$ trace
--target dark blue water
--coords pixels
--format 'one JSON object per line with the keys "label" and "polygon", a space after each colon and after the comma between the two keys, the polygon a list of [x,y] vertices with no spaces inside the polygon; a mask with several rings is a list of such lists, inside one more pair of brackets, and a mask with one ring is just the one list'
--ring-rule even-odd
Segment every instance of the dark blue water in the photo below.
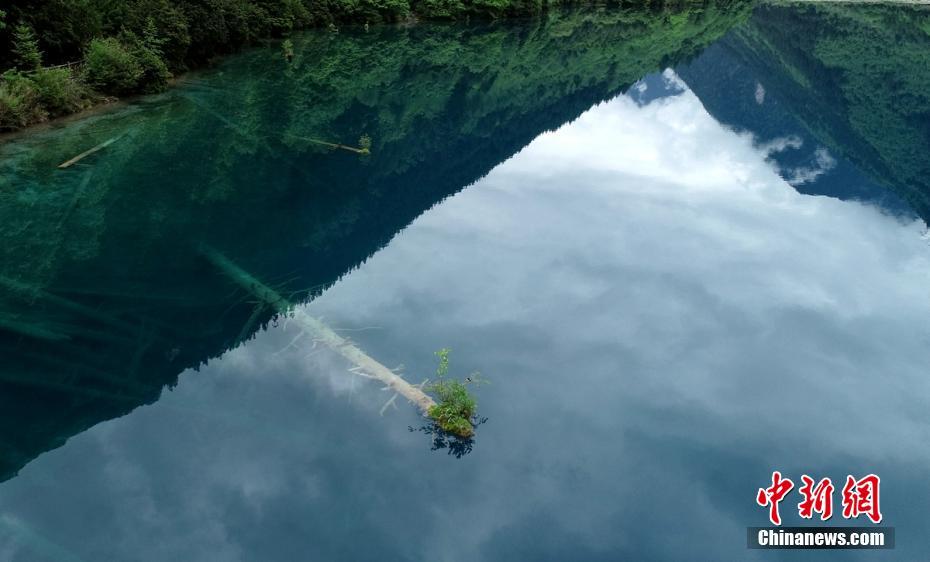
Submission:
{"label": "dark blue water", "polygon": [[[930,76],[921,61],[930,44],[930,12],[917,8],[873,6],[774,7],[728,4],[671,12],[568,13],[508,24],[309,32],[294,40],[299,56],[288,66],[274,44],[233,57],[162,95],[10,140],[0,148],[0,471],[0,560],[615,560],[924,559],[929,546],[925,516],[930,352],[930,240],[926,234]],[[896,527],[896,551],[747,551],[745,527],[769,524],[755,491],[770,484],[773,469],[793,478],[881,475],[882,525]],[[414,384],[434,375],[436,349],[450,347],[453,375],[478,371],[489,381],[476,389],[482,423],[469,443],[436,436],[416,410],[373,382],[350,371],[351,365],[204,256],[211,247]],[[66,171],[55,165],[110,137],[118,141]],[[781,505],[786,524],[812,524],[798,519],[796,489]],[[831,524],[874,525],[834,515]]]}

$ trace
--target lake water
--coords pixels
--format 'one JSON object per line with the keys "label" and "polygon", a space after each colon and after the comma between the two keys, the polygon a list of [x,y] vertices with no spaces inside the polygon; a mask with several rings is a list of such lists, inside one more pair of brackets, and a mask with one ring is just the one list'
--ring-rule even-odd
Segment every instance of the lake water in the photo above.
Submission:
{"label": "lake water", "polygon": [[[309,560],[624,560],[925,559],[928,551],[930,354],[930,64],[930,9],[876,5],[757,5],[729,2],[673,11],[552,12],[542,19],[470,26],[434,25],[306,32],[294,38],[296,59],[286,62],[277,43],[228,58],[166,93],[6,141],[0,156],[0,561]],[[845,475],[880,475],[882,525],[896,527],[896,551],[762,551],[746,549],[746,527],[768,525],[767,510],[754,502],[775,469],[799,483],[802,474],[833,478],[837,514]],[[215,251],[416,384],[435,373],[435,350],[450,347],[453,375],[479,371],[488,383],[475,389],[483,422],[470,442],[437,436],[410,406],[354,372],[346,362],[204,257]],[[814,524],[798,518],[796,489],[780,505],[786,524]],[[56,165],[110,138],[114,143],[65,170]],[[875,525],[834,515],[829,524]]]}

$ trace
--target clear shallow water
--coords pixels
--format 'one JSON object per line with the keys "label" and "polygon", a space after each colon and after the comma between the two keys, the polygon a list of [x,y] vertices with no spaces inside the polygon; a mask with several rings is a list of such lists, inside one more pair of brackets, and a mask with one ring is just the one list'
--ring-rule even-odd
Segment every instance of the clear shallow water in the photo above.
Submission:
{"label": "clear shallow water", "polygon": [[[317,93],[324,86],[300,73],[281,75],[275,50],[249,52],[166,97],[5,147],[5,236],[44,226],[47,236],[6,245],[3,421],[5,483],[0,484],[0,557],[13,560],[576,559],[807,559],[811,554],[746,551],[744,527],[767,522],[753,498],[773,469],[842,479],[847,474],[881,474],[884,522],[897,528],[897,559],[920,559],[926,550],[926,493],[930,251],[912,160],[892,160],[854,113],[856,96],[814,128],[790,100],[798,94],[746,54],[769,21],[793,20],[799,28],[824,14],[808,10],[691,15],[693,34],[720,28],[697,53],[653,32],[637,35],[619,23],[580,36],[592,46],[626,36],[627,45],[672,45],[672,53],[628,72],[621,68],[585,75],[576,53],[553,47],[565,29],[586,29],[574,18],[529,30],[525,24],[467,32],[445,27],[378,31],[371,52],[395,45],[396,70],[345,97],[319,94],[329,114],[301,101],[266,102],[255,93],[289,85]],[[436,449],[410,405],[379,412],[388,395],[326,349],[314,349],[292,321],[275,320],[196,252],[205,241],[268,281],[384,363],[417,382],[434,370],[432,351],[449,345],[456,373],[480,370],[492,383],[478,390],[483,423],[469,453],[458,458]],[[137,132],[71,173],[45,172],[48,162],[125,124]],[[371,157],[289,143],[272,133],[302,125],[348,143],[365,133],[373,139]],[[353,67],[353,35],[306,45],[340,77]],[[511,84],[503,62],[461,70],[496,44],[504,61],[529,50],[528,76]],[[424,63],[403,42],[408,33],[423,34],[458,55]],[[927,123],[902,118],[899,136],[919,139]],[[818,558],[876,558],[884,553],[824,552]],[[456,69],[451,87],[420,90]],[[714,85],[714,70],[733,73],[729,88]],[[396,92],[420,92],[427,101],[402,103]],[[488,92],[521,92],[546,83],[531,99]],[[904,58],[917,39],[904,37],[897,50]],[[839,65],[849,84],[860,74]],[[782,516],[798,521],[786,499]],[[847,19],[828,13],[838,31]],[[876,15],[850,9],[854,20]],[[791,71],[797,84],[813,78]]]}

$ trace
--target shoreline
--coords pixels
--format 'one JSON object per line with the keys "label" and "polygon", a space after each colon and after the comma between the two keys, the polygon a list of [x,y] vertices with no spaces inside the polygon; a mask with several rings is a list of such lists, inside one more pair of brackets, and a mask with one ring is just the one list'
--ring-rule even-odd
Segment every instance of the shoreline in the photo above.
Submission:
{"label": "shoreline", "polygon": [[66,125],[74,121],[79,121],[110,110],[120,108],[129,104],[132,99],[144,97],[144,95],[122,98],[109,98],[78,112],[60,116],[13,131],[7,131],[0,133],[0,146],[18,140],[27,134],[40,133],[57,127]]}
{"label": "shoreline", "polygon": [[138,100],[154,96],[162,95],[179,86],[196,74],[209,70],[220,60],[226,57],[220,57],[205,66],[189,70],[169,79],[166,89],[161,92],[149,94],[138,94],[118,98],[111,96],[102,96],[100,101],[87,108],[77,112],[59,116],[15,130],[0,132],[0,147],[18,140],[27,135],[41,133],[98,115],[125,108]]}
{"label": "shoreline", "polygon": [[[152,93],[133,94],[122,97],[100,94],[100,101],[94,103],[88,108],[72,113],[29,124],[19,129],[0,130],[0,146],[16,140],[24,134],[45,131],[60,125],[90,117],[108,110],[123,107],[136,100],[165,93],[178,86],[193,75],[212,69],[221,61],[250,49],[267,47],[271,44],[285,41],[291,34],[328,30],[324,25],[310,25],[312,26],[294,29],[287,35],[276,37],[263,37],[232,51],[214,56],[205,63],[189,69],[168,79],[164,90]],[[412,13],[405,18],[395,21],[376,24],[380,26],[410,28],[426,22],[439,23],[455,23],[459,20],[434,19],[424,18]],[[518,20],[536,17],[550,9],[546,7],[536,13],[495,18],[480,21]],[[368,28],[368,24],[347,21],[335,29]]]}
{"label": "shoreline", "polygon": [[[165,89],[161,92],[134,94],[120,97],[100,95],[100,100],[87,108],[76,112],[33,123],[19,129],[0,131],[0,147],[17,140],[25,135],[43,132],[113,110],[124,108],[139,100],[168,93],[188,80],[214,68],[222,61],[251,49],[268,48],[271,44],[285,41],[286,37],[268,37],[260,39],[235,51],[217,56],[202,65],[187,70],[168,79]],[[379,24],[380,26],[409,28],[430,21],[414,17],[410,17],[401,21]],[[318,31],[326,31],[326,27],[314,26],[295,30],[291,34]],[[339,27],[347,29],[362,28],[362,24],[350,23]],[[512,17],[503,19],[512,20],[520,20],[524,17]],[[435,23],[455,23],[436,21]]]}

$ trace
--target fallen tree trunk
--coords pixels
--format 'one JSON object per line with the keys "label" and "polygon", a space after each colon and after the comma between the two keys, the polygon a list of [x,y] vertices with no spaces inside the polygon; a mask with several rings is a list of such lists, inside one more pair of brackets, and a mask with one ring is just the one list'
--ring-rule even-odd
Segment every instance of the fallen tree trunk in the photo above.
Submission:
{"label": "fallen tree trunk", "polygon": [[355,365],[352,371],[359,375],[378,380],[388,388],[413,403],[426,415],[436,402],[418,386],[411,384],[318,320],[292,304],[275,290],[264,284],[212,247],[201,245],[200,250],[201,254],[235,283],[282,315],[287,315],[317,341],[329,347]]}
{"label": "fallen tree trunk", "polygon": [[312,138],[299,136],[291,134],[286,134],[286,136],[297,139],[302,140],[333,149],[340,149],[362,155],[370,155],[370,149],[364,146],[359,148],[354,147],[337,143],[334,143]]}
{"label": "fallen tree trunk", "polygon": [[63,169],[70,167],[86,157],[91,155],[103,149],[117,141],[121,137],[113,137],[86,151],[64,162],[57,167]]}

